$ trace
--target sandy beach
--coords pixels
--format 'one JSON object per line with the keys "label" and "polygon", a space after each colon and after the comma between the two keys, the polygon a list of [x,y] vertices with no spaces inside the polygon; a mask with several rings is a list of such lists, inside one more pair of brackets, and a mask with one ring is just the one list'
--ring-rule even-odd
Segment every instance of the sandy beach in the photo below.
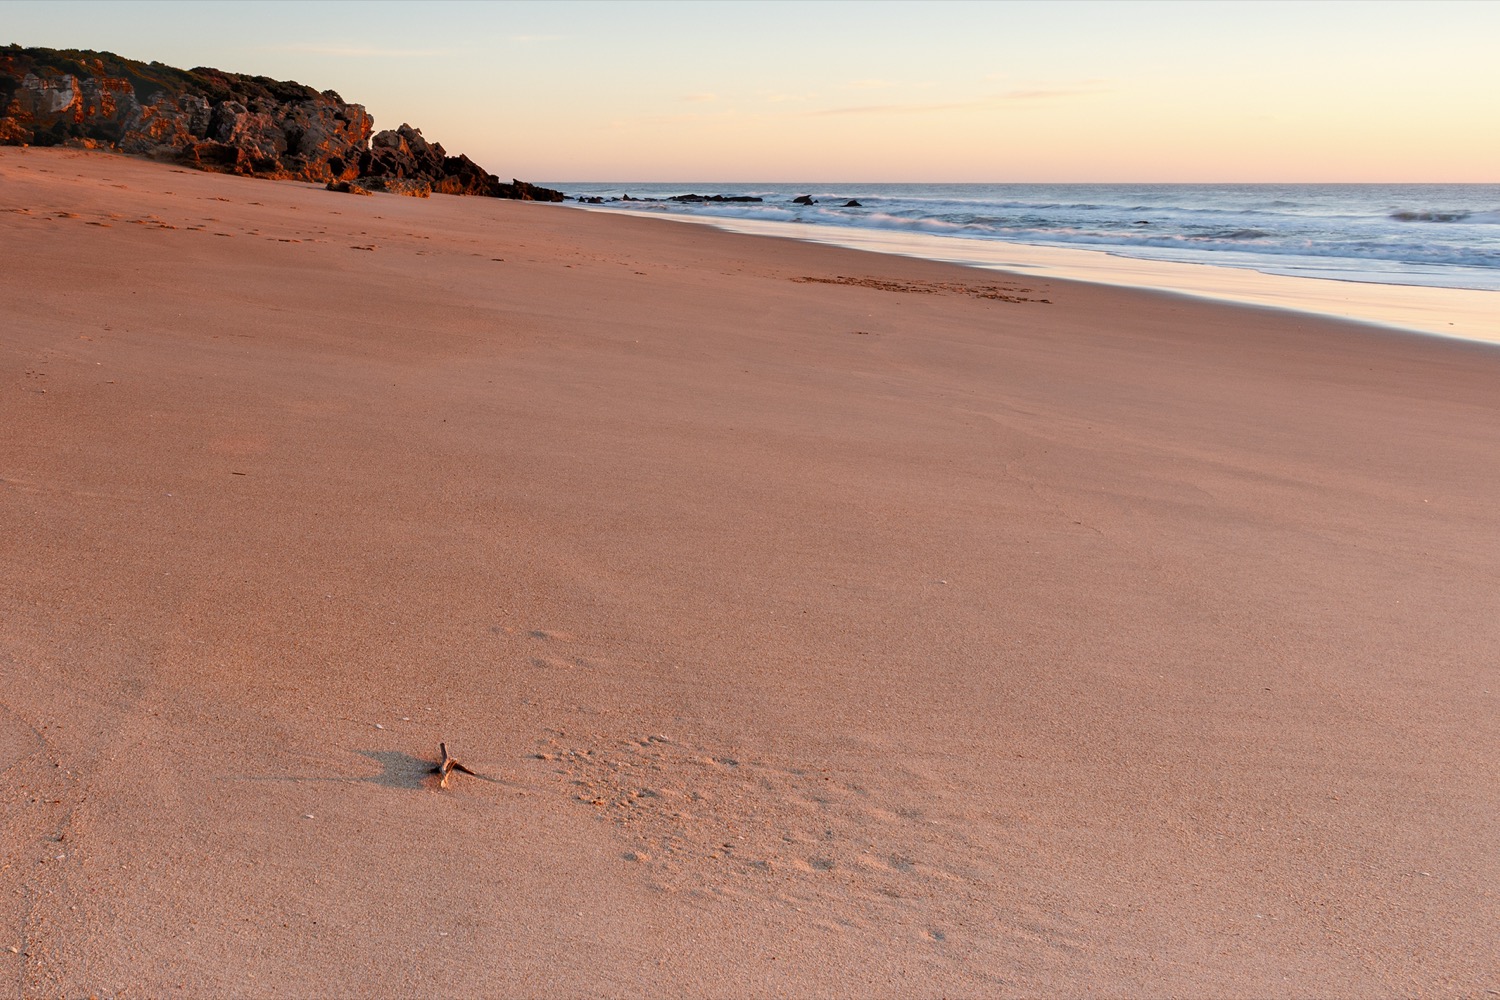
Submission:
{"label": "sandy beach", "polygon": [[[1500,348],[1164,294],[1005,274],[651,220],[488,199],[360,197],[77,151],[2,148],[0,168],[0,995],[22,997],[998,997],[1485,997],[1500,990]],[[437,788],[439,742],[473,771]]]}

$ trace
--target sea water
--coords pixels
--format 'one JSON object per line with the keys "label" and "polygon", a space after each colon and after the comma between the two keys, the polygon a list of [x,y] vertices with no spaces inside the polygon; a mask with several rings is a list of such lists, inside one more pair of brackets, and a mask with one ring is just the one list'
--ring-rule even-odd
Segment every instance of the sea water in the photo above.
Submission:
{"label": "sea water", "polygon": [[[601,199],[590,208],[662,215],[709,222],[740,231],[771,233],[989,267],[1027,266],[996,254],[1005,245],[1109,255],[1131,276],[1115,282],[1214,295],[1207,287],[1194,287],[1189,265],[1208,265],[1281,278],[1319,279],[1306,283],[1280,282],[1288,290],[1268,298],[1226,293],[1220,297],[1298,308],[1298,289],[1307,290],[1308,309],[1483,340],[1500,339],[1500,184],[768,184],[764,183],[549,183],[576,199]],[[1317,309],[1316,302],[1357,298],[1400,303],[1404,287],[1412,308],[1369,312]],[[1092,278],[1087,265],[1047,267],[1031,262],[1038,273]],[[1396,287],[1360,292],[1352,285],[1335,288],[1329,281]],[[673,200],[693,194],[760,201]],[[1487,294],[1442,295],[1440,288]]]}
{"label": "sea water", "polygon": [[[610,201],[607,206],[664,213],[895,231],[1101,251],[1135,258],[1251,268],[1269,274],[1500,291],[1500,184],[1363,185],[1329,184],[1264,185],[1094,184],[1037,185],[619,184],[561,184],[571,197],[663,199],[651,202]],[[664,199],[692,194],[761,197],[761,202],[678,202]],[[798,196],[809,196],[816,204],[793,204]]]}

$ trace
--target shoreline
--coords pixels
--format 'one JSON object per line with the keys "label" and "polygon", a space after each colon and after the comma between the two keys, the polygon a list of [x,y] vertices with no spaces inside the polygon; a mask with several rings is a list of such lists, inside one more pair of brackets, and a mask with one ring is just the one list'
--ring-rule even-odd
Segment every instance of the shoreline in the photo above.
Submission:
{"label": "shoreline", "polygon": [[[28,995],[340,996],[345,994],[756,997],[1480,995],[1493,985],[1500,802],[1500,623],[1494,615],[1500,355],[1484,344],[1171,295],[492,199],[359,197],[79,151],[0,149],[0,374],[0,743],[0,976]],[[474,772],[435,776],[441,745]]]}
{"label": "shoreline", "polygon": [[566,207],[604,214],[620,214],[701,225],[742,234],[776,236],[820,244],[961,265],[981,269],[1175,293],[1208,300],[1258,306],[1354,321],[1405,331],[1490,344],[1500,343],[1500,291],[1391,284],[1269,274],[1245,267],[1149,260],[1106,251],[1051,247],[994,240],[791,222],[754,220],[570,204]]}

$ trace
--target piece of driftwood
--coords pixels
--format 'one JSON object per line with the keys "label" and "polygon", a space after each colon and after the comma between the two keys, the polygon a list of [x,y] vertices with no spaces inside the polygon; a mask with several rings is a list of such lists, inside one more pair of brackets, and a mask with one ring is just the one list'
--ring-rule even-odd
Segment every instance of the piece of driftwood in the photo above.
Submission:
{"label": "piece of driftwood", "polygon": [[451,773],[455,771],[477,777],[477,774],[450,756],[445,743],[440,742],[441,762],[433,769],[433,773],[440,775],[439,787],[445,789]]}

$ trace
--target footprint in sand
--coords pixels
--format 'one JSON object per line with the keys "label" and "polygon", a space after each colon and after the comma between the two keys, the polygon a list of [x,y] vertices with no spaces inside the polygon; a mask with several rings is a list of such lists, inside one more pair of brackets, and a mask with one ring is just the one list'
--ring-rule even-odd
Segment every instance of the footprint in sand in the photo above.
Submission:
{"label": "footprint in sand", "polygon": [[717,884],[774,876],[792,897],[817,892],[795,883],[838,873],[843,882],[888,898],[900,898],[920,885],[944,884],[964,877],[964,865],[953,863],[971,853],[960,833],[926,818],[921,810],[904,803],[882,805],[860,785],[826,768],[785,766],[679,743],[661,734],[589,747],[570,746],[558,739],[550,740],[533,758],[551,764],[553,773],[575,801],[589,807],[633,842],[633,851],[654,857],[657,878],[685,886],[711,881]]}
{"label": "footprint in sand", "polygon": [[[579,655],[570,655],[550,649],[547,654],[530,657],[530,662],[535,668],[543,669],[572,671],[577,669],[595,670],[608,665],[607,661],[596,660]],[[533,629],[525,633],[527,638],[543,644],[566,644],[574,641],[574,636],[570,633],[553,630]],[[514,634],[515,629],[493,626],[490,631],[496,634]]]}
{"label": "footprint in sand", "polygon": [[836,767],[749,758],[737,751],[657,735],[587,740],[558,731],[531,756],[555,787],[622,841],[617,853],[655,891],[711,901],[784,906],[803,914],[811,927],[885,935],[891,927],[906,927],[913,943],[961,945],[965,963],[991,969],[1017,948],[1059,963],[1069,963],[1083,945],[1078,922],[1069,916],[1064,898],[1017,893],[1015,875],[1032,864],[1026,846],[1012,841],[977,842],[962,799],[952,814],[938,805],[951,791],[897,765],[878,775],[858,775]]}
{"label": "footprint in sand", "polygon": [[594,669],[596,664],[581,657],[562,658],[558,657],[532,657],[530,661],[531,665],[539,669],[557,670]]}

